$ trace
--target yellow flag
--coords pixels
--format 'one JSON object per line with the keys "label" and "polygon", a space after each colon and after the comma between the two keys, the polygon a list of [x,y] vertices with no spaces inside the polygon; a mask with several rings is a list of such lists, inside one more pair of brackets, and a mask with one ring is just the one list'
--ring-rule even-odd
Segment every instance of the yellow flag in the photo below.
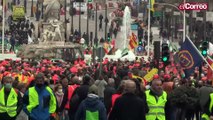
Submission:
{"label": "yellow flag", "polygon": [[150,8],[151,6],[150,10],[154,12],[154,8],[155,0],[150,0],[150,6],[151,4]]}

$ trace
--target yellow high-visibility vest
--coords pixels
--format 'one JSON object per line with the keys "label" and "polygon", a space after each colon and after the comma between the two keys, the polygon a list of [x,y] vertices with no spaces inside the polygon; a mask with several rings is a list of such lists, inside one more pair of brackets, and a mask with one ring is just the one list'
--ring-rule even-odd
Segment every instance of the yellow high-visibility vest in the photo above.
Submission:
{"label": "yellow high-visibility vest", "polygon": [[15,110],[17,110],[18,96],[17,92],[12,88],[11,89],[9,95],[7,99],[7,104],[5,101],[4,86],[0,91],[0,113],[4,113],[7,112],[10,117],[15,117],[17,115],[17,111]]}
{"label": "yellow high-visibility vest", "polygon": [[[27,105],[27,109],[31,114],[32,109],[34,109],[38,104],[39,106],[39,96],[35,88],[36,87],[33,87],[29,88],[29,94],[28,92],[29,96],[29,105]],[[56,103],[56,99],[55,96],[52,91],[50,87],[47,86],[46,89],[50,94],[50,98],[49,109],[49,113],[54,113],[56,110],[56,105],[57,107]]]}
{"label": "yellow high-visibility vest", "polygon": [[146,100],[149,108],[149,111],[146,115],[146,120],[156,120],[156,117],[159,120],[166,120],[165,115],[165,110],[164,110],[166,102],[167,102],[167,93],[163,91],[163,93],[158,99],[158,101],[156,101],[156,98],[152,95],[150,95],[150,90],[149,90],[145,92],[146,96]]}
{"label": "yellow high-visibility vest", "polygon": [[[210,100],[209,111],[211,112],[213,105],[213,93],[211,93],[210,96]],[[210,120],[210,116],[209,116],[205,113],[203,114],[202,115],[202,119],[206,120]]]}

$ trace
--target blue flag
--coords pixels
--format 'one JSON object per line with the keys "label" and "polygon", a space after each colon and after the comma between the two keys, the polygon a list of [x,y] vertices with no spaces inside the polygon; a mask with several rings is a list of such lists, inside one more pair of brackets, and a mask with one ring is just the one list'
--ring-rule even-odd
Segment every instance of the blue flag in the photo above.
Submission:
{"label": "blue flag", "polygon": [[196,50],[195,46],[193,46],[193,44],[189,39],[187,36],[186,39],[181,46],[181,48],[177,55],[178,59],[179,62],[181,67],[184,69],[185,75],[186,78],[190,76],[190,75],[195,72],[194,71],[195,67],[197,67],[201,65],[202,65],[203,61],[203,60],[200,53]]}

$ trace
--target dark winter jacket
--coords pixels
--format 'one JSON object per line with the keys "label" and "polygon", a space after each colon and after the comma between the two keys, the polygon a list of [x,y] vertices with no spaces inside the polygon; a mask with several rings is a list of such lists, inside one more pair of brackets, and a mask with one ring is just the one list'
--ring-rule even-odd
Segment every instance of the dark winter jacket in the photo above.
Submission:
{"label": "dark winter jacket", "polygon": [[104,105],[101,101],[97,95],[93,94],[88,94],[88,97],[84,100],[83,100],[78,109],[75,117],[75,120],[107,120],[106,110]]}
{"label": "dark winter jacket", "polygon": [[145,104],[143,100],[139,97],[132,93],[127,93],[118,98],[117,99],[115,102],[115,104],[110,114],[109,119],[110,120],[145,120]]}

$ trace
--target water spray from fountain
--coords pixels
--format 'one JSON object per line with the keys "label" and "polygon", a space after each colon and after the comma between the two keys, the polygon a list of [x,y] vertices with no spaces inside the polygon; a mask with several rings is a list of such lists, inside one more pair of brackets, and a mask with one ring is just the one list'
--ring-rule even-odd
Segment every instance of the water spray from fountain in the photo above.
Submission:
{"label": "water spray from fountain", "polygon": [[129,42],[129,40],[128,39],[131,33],[131,15],[130,10],[128,6],[126,6],[124,10],[123,21],[122,31],[123,39],[123,49],[124,49],[128,48]]}

